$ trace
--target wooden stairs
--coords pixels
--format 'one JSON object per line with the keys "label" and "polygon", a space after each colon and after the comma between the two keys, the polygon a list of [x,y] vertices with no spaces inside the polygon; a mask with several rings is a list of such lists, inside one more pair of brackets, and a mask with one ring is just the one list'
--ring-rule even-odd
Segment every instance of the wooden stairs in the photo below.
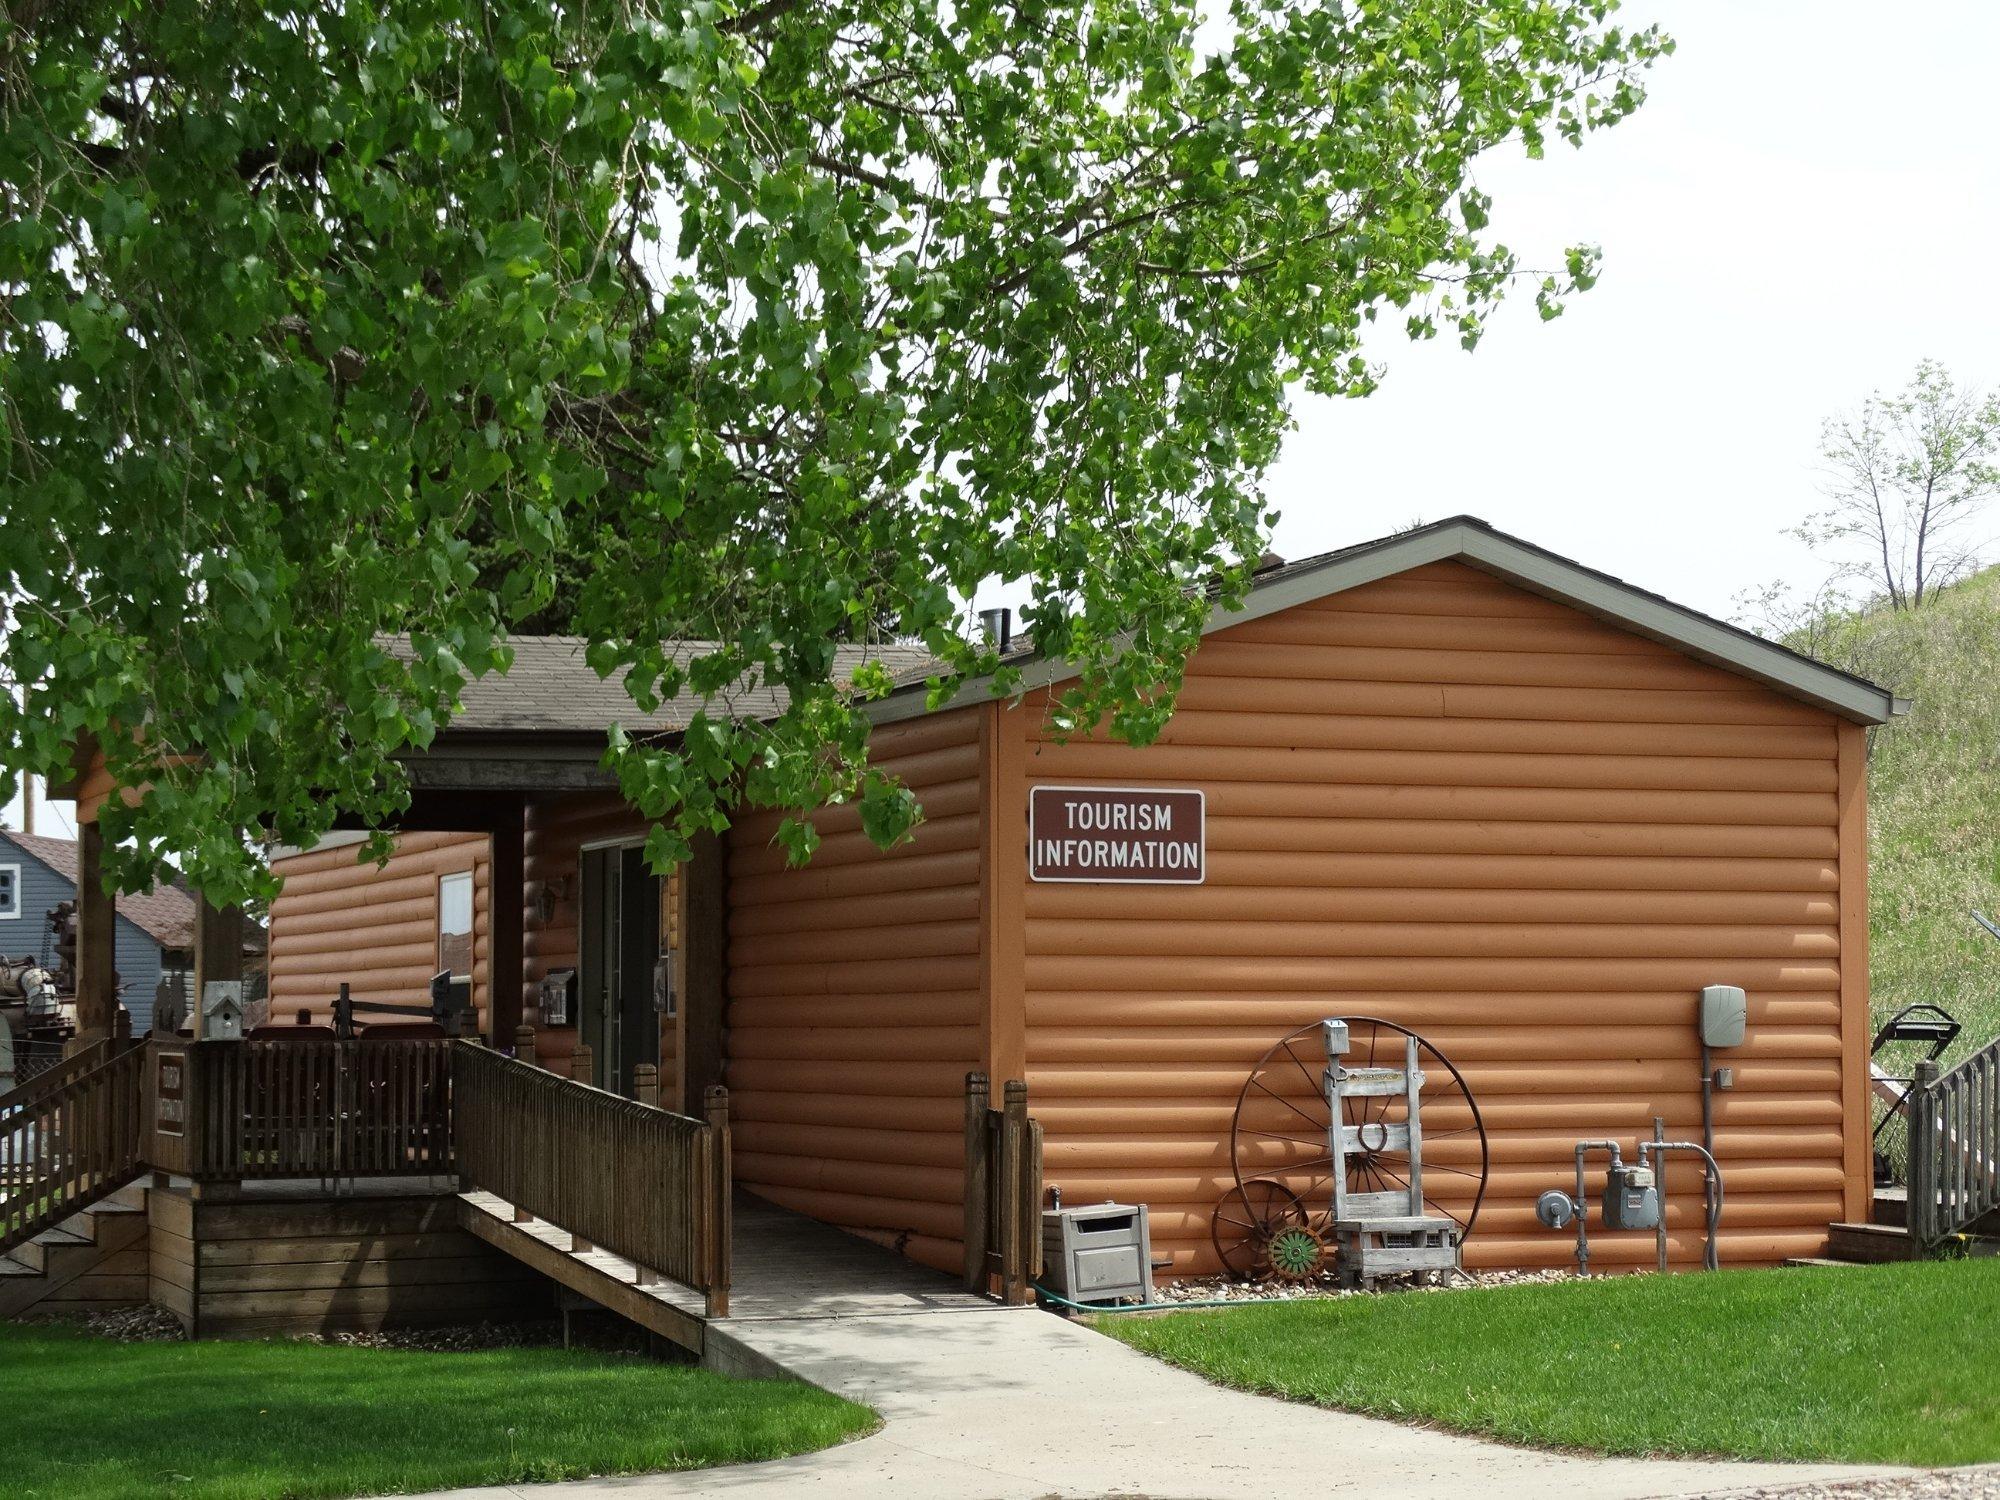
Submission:
{"label": "wooden stairs", "polygon": [[148,1208],[146,1187],[131,1183],[0,1256],[0,1317],[13,1318],[29,1312],[73,1311],[144,1305],[148,1299]]}
{"label": "wooden stairs", "polygon": [[[1907,1195],[1903,1187],[1878,1187],[1875,1192],[1870,1223],[1843,1222],[1830,1225],[1827,1250],[1823,1256],[1794,1258],[1784,1262],[1788,1266],[1820,1267],[1912,1261],[1924,1258],[1919,1247],[1907,1230]],[[1991,1215],[1961,1241],[1962,1253],[1971,1256],[2000,1256],[2000,1224]]]}

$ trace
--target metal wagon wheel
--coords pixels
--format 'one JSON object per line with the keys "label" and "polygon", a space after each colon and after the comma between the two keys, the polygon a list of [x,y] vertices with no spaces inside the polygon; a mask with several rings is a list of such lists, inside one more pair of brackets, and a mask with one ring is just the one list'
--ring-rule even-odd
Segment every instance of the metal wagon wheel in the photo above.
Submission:
{"label": "metal wagon wheel", "polygon": [[1227,1191],[1211,1216],[1211,1238],[1225,1271],[1237,1280],[1251,1280],[1269,1273],[1274,1267],[1273,1241],[1298,1230],[1310,1233],[1308,1212],[1299,1197],[1279,1181],[1254,1178]]}
{"label": "metal wagon wheel", "polygon": [[[1326,1065],[1319,1023],[1313,1023],[1282,1038],[1252,1068],[1240,1092],[1231,1123],[1231,1159],[1239,1191],[1258,1179],[1280,1183],[1302,1201],[1313,1221],[1323,1221],[1332,1207],[1330,1113],[1321,1079]],[[1419,1102],[1425,1210],[1456,1221],[1465,1236],[1473,1231],[1485,1193],[1490,1162],[1487,1135],[1478,1106],[1462,1074],[1437,1048],[1411,1029],[1376,1017],[1347,1016],[1351,1044],[1344,1060],[1353,1067],[1400,1066],[1407,1038],[1415,1038],[1424,1083]],[[1377,1096],[1345,1100],[1347,1125],[1360,1127],[1362,1151],[1349,1154],[1350,1191],[1408,1190],[1410,1166],[1406,1152],[1369,1147],[1370,1136],[1385,1140],[1388,1132],[1375,1128],[1403,1120],[1402,1098]]]}

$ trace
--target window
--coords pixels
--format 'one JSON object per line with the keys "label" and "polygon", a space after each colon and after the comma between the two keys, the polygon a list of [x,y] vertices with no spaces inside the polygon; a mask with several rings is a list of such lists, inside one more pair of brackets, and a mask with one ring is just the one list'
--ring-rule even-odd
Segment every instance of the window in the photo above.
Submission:
{"label": "window", "polygon": [[473,945],[473,878],[470,872],[444,875],[439,883],[438,928],[438,968],[469,979],[472,971]]}
{"label": "window", "polygon": [[18,919],[21,914],[20,868],[18,864],[0,865],[0,919]]}

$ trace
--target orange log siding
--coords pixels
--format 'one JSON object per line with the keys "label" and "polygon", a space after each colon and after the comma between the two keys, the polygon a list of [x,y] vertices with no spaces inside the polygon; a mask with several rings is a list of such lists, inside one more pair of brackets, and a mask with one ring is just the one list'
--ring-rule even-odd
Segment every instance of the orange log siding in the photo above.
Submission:
{"label": "orange log siding", "polygon": [[[1468,1077],[1492,1133],[1492,1180],[1468,1264],[1560,1265],[1572,1244],[1535,1223],[1534,1195],[1570,1181],[1578,1136],[1649,1137],[1657,1114],[1676,1138],[1700,1136],[1696,988],[1739,983],[1751,994],[1748,1043],[1719,1060],[1736,1068],[1736,1089],[1716,1096],[1717,1143],[1728,1181],[1724,1263],[1768,1263],[1821,1248],[1828,1224],[1866,1203],[1866,1110],[1858,1080],[1866,1001],[1859,728],[1465,566],[1446,562],[1213,633],[1193,657],[1179,711],[1155,747],[1051,740],[1032,705],[998,711],[999,736],[1018,745],[1025,781],[1201,787],[1207,795],[1208,881],[1200,887],[1022,884],[1019,964],[1030,1106],[1046,1128],[1046,1176],[1071,1201],[1147,1201],[1157,1245],[1181,1275],[1214,1271],[1210,1211],[1231,1182],[1229,1118],[1245,1074],[1273,1040],[1331,1013],[1376,1014],[1418,1029]],[[1677,1163],[1670,1174],[1670,1250],[1677,1265],[1695,1265],[1701,1237],[1698,1173]],[[1651,1235],[1604,1235],[1592,1251],[1603,1266],[1651,1264]]]}
{"label": "orange log siding", "polygon": [[762,813],[741,817],[729,838],[728,1061],[738,1183],[776,1202],[895,1244],[925,1263],[956,1268],[963,1235],[963,1079],[982,1057],[987,1000],[981,930],[982,804],[991,710],[980,706],[877,730],[872,747],[877,765],[907,779],[928,815],[913,840],[885,856],[866,840],[854,809],[830,809],[815,820],[824,840],[808,866],[793,870],[772,841],[778,818]]}
{"label": "orange log siding", "polygon": [[[580,857],[584,845],[643,839],[650,825],[616,793],[556,794],[532,799],[527,804],[524,873],[524,1016],[539,1018],[539,984],[553,970],[578,967],[578,904],[581,892]],[[662,1107],[680,1110],[678,1055],[679,1029],[674,1020],[662,1017],[659,1065]],[[574,1024],[560,1028],[538,1028],[537,1051],[542,1065],[567,1070],[579,1036]],[[662,883],[662,933],[672,942],[678,906],[674,875]],[[542,919],[542,899],[545,889],[553,896],[551,917]]]}
{"label": "orange log siding", "polygon": [[428,1004],[430,979],[438,970],[438,887],[441,876],[470,870],[474,876],[474,939],[473,996],[482,1029],[488,1025],[489,845],[484,834],[415,832],[397,836],[393,855],[384,868],[360,857],[360,845],[344,844],[288,856],[273,863],[285,882],[270,911],[269,1008],[274,1021],[290,1022],[299,1009],[310,1009],[315,1021],[327,1022],[339,984],[347,982],[355,999],[397,1004]]}

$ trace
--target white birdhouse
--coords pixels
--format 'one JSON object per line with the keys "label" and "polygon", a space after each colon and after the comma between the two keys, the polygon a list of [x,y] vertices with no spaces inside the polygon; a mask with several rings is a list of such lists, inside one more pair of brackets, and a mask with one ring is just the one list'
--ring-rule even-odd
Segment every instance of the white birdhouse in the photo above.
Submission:
{"label": "white birdhouse", "polygon": [[211,980],[204,985],[196,1031],[196,1040],[241,1040],[243,1036],[244,1005],[241,980]]}

